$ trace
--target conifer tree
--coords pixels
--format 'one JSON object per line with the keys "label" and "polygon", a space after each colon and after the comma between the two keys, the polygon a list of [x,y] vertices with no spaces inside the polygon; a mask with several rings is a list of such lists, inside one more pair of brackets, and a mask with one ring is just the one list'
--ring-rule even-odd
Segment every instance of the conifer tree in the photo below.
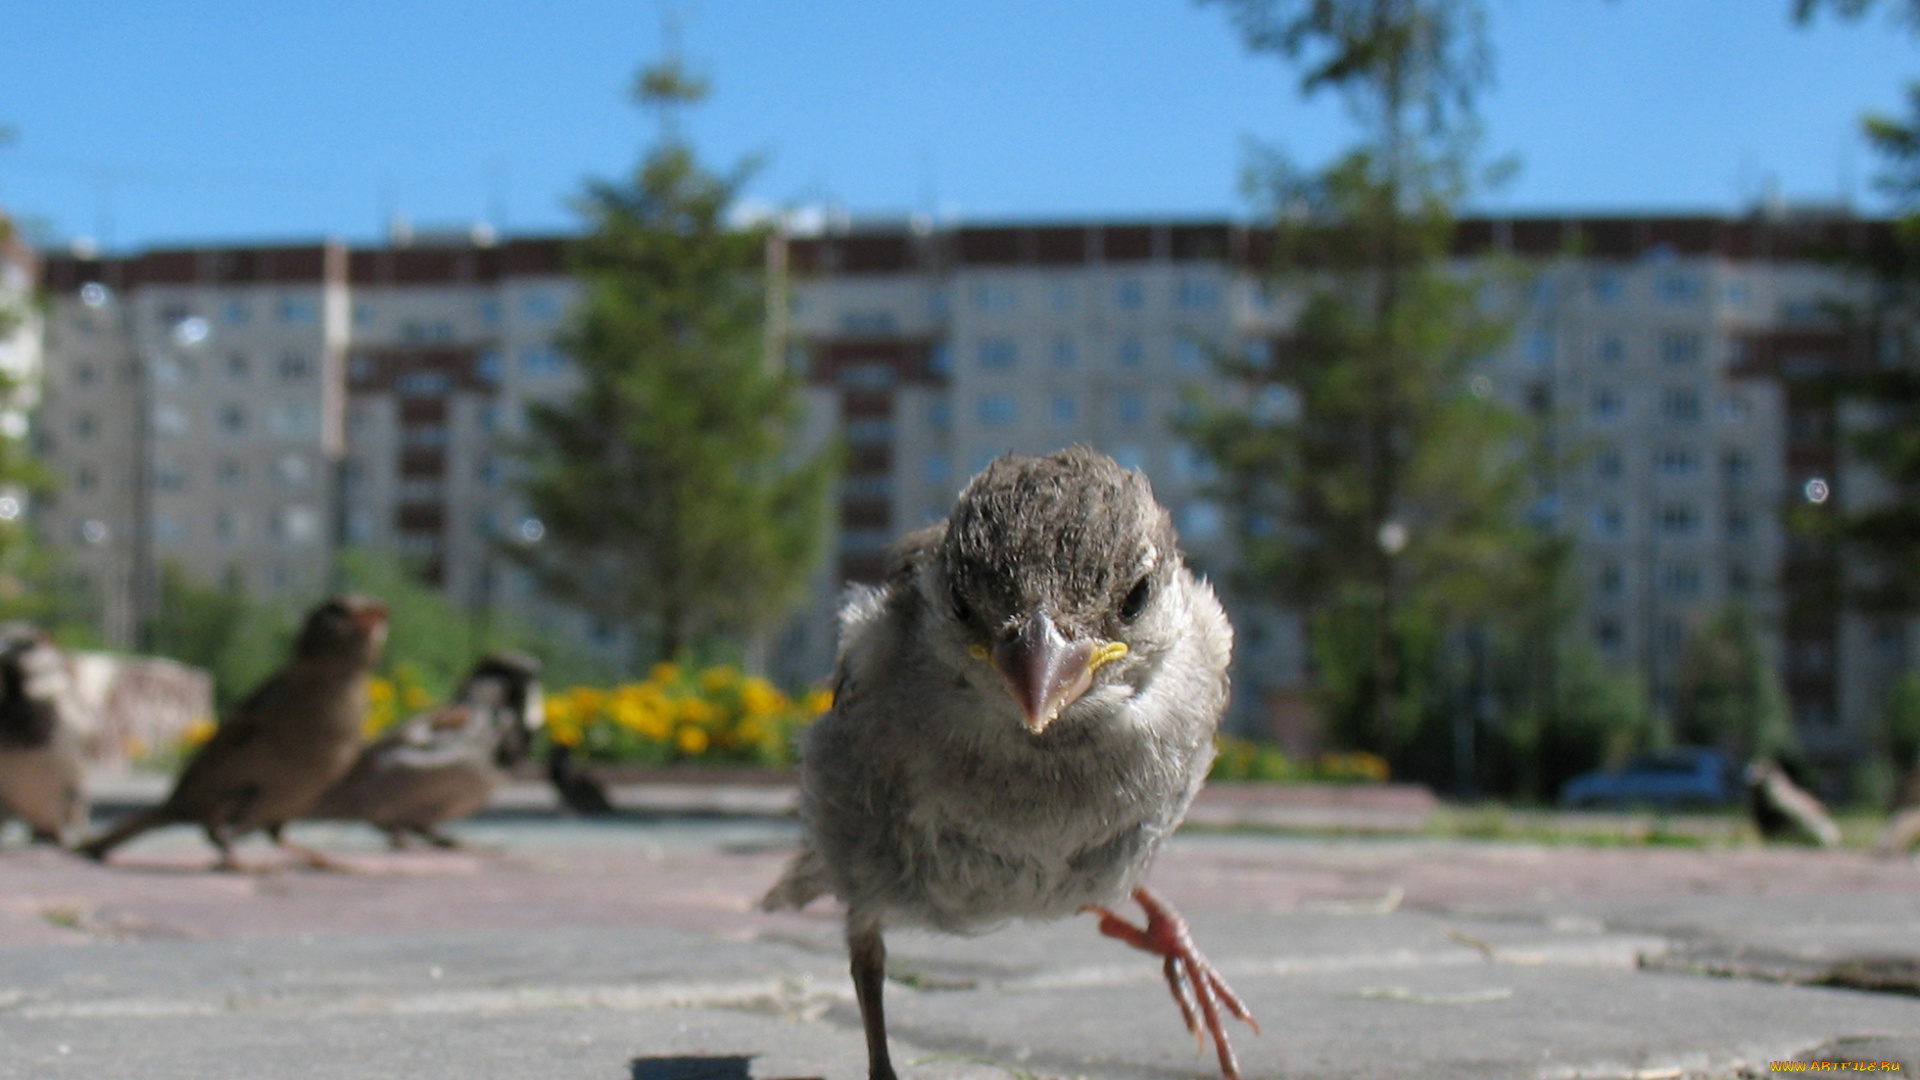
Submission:
{"label": "conifer tree", "polygon": [[663,659],[720,638],[749,635],[768,626],[792,606],[820,554],[833,459],[825,450],[803,455],[796,450],[802,405],[798,383],[762,340],[768,293],[762,270],[768,235],[764,229],[731,227],[727,217],[751,164],[721,176],[704,168],[677,128],[678,110],[703,98],[707,88],[675,58],[642,71],[634,97],[662,113],[662,137],[626,182],[592,182],[580,203],[591,230],[575,247],[572,266],[585,294],[560,345],[578,367],[581,386],[568,401],[530,409],[524,485],[529,510],[544,524],[544,538],[515,551],[552,592],[634,632],[643,650]]}

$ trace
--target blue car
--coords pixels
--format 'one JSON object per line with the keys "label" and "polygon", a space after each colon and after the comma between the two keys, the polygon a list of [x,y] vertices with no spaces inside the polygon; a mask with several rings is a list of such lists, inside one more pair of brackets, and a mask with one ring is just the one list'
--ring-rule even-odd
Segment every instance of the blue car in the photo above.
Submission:
{"label": "blue car", "polygon": [[1630,806],[1641,805],[1665,808],[1684,806],[1721,806],[1738,802],[1743,792],[1739,770],[1724,753],[1710,748],[1676,747],[1635,757],[1619,770],[1591,772],[1574,777],[1561,788],[1559,805],[1569,808]]}

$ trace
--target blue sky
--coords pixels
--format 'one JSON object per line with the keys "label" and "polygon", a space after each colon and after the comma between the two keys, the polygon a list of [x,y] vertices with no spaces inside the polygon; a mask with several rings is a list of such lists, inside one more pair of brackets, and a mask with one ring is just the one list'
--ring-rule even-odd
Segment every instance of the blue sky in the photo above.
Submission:
{"label": "blue sky", "polygon": [[[0,116],[20,137],[0,150],[0,203],[59,237],[91,236],[117,246],[379,235],[390,212],[428,225],[496,218],[511,232],[563,230],[574,222],[567,200],[585,177],[625,173],[656,128],[624,95],[635,69],[662,48],[662,6],[647,0],[229,0],[157,4],[133,0],[10,5],[0,24],[7,41]],[[1336,102],[1300,103],[1291,71],[1241,49],[1221,11],[1180,0],[981,0],[941,4],[875,0],[679,0],[685,54],[714,80],[716,96],[685,121],[703,155],[717,164],[765,154],[750,194],[772,204],[835,203],[860,216],[931,210],[973,221],[1040,218],[1244,215],[1236,179],[1247,137],[1278,143],[1301,162],[1321,161],[1353,134]],[[1477,201],[1485,209],[1561,211],[1738,210],[1771,178],[1789,199],[1835,201],[1847,179],[1868,208],[1873,161],[1856,135],[1862,110],[1898,110],[1905,81],[1920,77],[1920,44],[1879,23],[1792,28],[1785,0],[1489,0],[1499,79],[1483,105],[1488,149],[1520,158],[1519,177]]]}

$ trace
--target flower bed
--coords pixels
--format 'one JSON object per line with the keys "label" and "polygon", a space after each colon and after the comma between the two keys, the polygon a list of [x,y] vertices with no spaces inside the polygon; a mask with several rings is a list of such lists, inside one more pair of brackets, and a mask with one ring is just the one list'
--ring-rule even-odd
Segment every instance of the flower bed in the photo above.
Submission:
{"label": "flower bed", "polygon": [[737,765],[780,768],[792,765],[794,737],[831,705],[831,694],[817,689],[795,700],[763,678],[745,675],[729,665],[696,670],[669,663],[656,664],[646,680],[610,688],[575,687],[550,694],[542,742],[567,746],[583,761],[645,766],[682,764]]}
{"label": "flower bed", "polygon": [[1384,759],[1364,751],[1336,752],[1324,754],[1311,761],[1297,761],[1273,745],[1230,736],[1221,736],[1216,740],[1218,752],[1208,779],[1214,782],[1255,781],[1351,783],[1383,783],[1389,779],[1389,765]]}

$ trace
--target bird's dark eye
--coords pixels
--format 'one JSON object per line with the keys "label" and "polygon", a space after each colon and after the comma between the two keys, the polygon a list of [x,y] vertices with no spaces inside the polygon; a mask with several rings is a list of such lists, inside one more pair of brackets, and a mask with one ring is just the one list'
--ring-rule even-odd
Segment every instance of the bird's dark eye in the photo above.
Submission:
{"label": "bird's dark eye", "polygon": [[956,620],[963,623],[970,623],[973,619],[973,612],[963,596],[957,581],[949,581],[949,599],[953,615]]}
{"label": "bird's dark eye", "polygon": [[1142,613],[1151,595],[1151,577],[1143,576],[1133,587],[1124,599],[1119,609],[1119,613],[1123,620],[1132,621]]}

